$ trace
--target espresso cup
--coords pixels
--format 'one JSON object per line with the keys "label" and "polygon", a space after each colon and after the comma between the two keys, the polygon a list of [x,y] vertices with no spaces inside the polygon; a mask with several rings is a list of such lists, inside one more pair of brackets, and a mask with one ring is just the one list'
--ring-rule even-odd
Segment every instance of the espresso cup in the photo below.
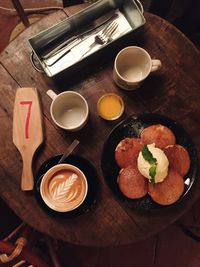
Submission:
{"label": "espresso cup", "polygon": [[42,178],[40,186],[40,195],[44,202],[48,207],[54,211],[62,213],[72,211],[78,208],[82,204],[85,199],[87,195],[88,189],[88,185],[87,180],[84,174],[80,169],[73,165],[69,164],[59,164],[54,166],[47,171]]}
{"label": "espresso cup", "polygon": [[88,119],[89,111],[88,105],[87,102],[83,96],[76,92],[72,91],[66,91],[61,93],[57,95],[54,91],[48,89],[47,94],[53,101],[51,102],[50,112],[52,119],[56,125],[65,130],[71,131],[75,131],[79,130],[84,127]]}
{"label": "espresso cup", "polygon": [[151,72],[153,72],[159,70],[161,66],[161,61],[158,59],[151,59],[151,58],[147,51],[140,47],[134,46],[130,46],[121,50],[117,55],[114,62],[113,78],[116,84],[121,88],[127,90],[133,90],[137,88],[141,85],[141,82],[145,80]]}

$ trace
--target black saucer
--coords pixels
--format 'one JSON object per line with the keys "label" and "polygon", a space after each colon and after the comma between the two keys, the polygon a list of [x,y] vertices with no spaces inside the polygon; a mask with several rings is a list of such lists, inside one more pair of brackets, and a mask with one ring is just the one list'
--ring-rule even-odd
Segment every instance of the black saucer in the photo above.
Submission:
{"label": "black saucer", "polygon": [[36,173],[34,190],[35,192],[36,198],[41,207],[47,212],[52,215],[58,216],[61,217],[70,218],[78,216],[90,211],[96,202],[97,193],[98,189],[98,179],[96,171],[93,165],[87,160],[80,156],[73,154],[72,154],[62,163],[66,163],[71,164],[77,167],[85,174],[88,184],[88,193],[85,200],[84,201],[78,208],[72,211],[68,212],[57,212],[48,207],[42,199],[40,193],[40,187],[41,181],[43,176],[49,169],[57,164],[62,155],[57,155],[49,159],[43,163],[37,173]]}

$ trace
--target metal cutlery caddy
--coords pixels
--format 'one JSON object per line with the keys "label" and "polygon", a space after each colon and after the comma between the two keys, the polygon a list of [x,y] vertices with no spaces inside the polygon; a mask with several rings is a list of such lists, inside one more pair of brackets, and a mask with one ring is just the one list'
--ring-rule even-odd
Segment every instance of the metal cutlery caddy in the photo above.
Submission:
{"label": "metal cutlery caddy", "polygon": [[[43,31],[32,37],[28,40],[32,50],[32,54],[37,62],[45,73],[50,77],[53,77],[62,72],[75,69],[87,65],[87,63],[92,62],[104,53],[110,51],[118,41],[134,32],[138,28],[145,24],[145,19],[142,13],[141,9],[138,5],[138,1],[130,0],[99,0],[99,1],[82,10],[74,15]],[[90,48],[95,39],[95,35],[100,35],[105,29],[112,26],[114,20],[117,26],[106,39],[106,43],[95,45],[93,50]]]}

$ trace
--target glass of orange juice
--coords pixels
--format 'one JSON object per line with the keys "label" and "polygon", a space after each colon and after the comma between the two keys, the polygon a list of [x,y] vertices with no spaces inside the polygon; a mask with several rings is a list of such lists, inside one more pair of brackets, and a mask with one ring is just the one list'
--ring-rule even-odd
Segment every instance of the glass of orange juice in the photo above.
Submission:
{"label": "glass of orange juice", "polygon": [[122,99],[119,95],[113,93],[109,93],[107,94],[106,94],[101,97],[100,98],[97,103],[97,111],[100,117],[101,117],[106,120],[113,120],[117,119],[123,114],[124,110],[124,103]]}

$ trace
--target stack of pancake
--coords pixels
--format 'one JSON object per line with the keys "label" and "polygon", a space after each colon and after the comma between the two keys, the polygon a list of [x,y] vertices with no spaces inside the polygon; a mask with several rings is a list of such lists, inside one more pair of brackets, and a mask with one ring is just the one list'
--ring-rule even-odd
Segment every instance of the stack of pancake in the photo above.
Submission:
{"label": "stack of pancake", "polygon": [[[157,124],[144,128],[140,134],[140,138],[128,137],[120,141],[115,150],[115,159],[120,169],[117,181],[121,191],[127,198],[134,199],[142,198],[147,194],[151,195],[152,200],[161,205],[169,205],[175,203],[180,198],[184,191],[185,186],[184,181],[184,176],[188,173],[190,166],[190,158],[187,150],[179,144],[176,144],[176,139],[174,133],[167,127],[161,124]],[[169,166],[168,173],[164,181],[157,183],[153,183],[142,175],[138,169],[138,157],[145,144],[155,144],[155,146],[163,151],[167,157],[169,162]]]}

